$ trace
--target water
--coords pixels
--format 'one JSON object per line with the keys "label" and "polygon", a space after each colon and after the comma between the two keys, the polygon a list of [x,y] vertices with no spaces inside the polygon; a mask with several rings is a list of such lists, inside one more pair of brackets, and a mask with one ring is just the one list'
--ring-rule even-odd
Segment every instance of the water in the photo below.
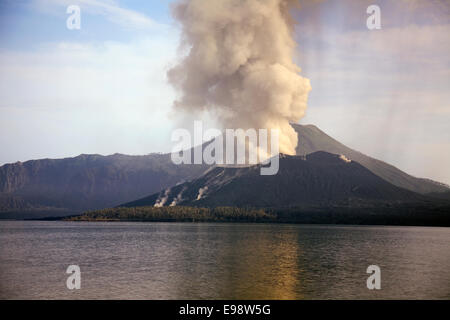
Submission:
{"label": "water", "polygon": [[[450,228],[401,227],[328,226],[266,224],[188,223],[126,223],[1,221],[0,226],[0,298],[6,299],[256,299],[450,299]],[[381,267],[381,290],[368,290],[366,286],[366,269],[371,263]],[[66,289],[66,268],[73,263],[81,267],[81,290]]]}

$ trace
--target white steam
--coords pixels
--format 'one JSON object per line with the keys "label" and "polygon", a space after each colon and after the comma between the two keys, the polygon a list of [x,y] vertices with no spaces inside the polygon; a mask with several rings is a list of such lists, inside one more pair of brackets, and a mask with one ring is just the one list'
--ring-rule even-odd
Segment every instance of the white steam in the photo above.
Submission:
{"label": "white steam", "polygon": [[180,93],[179,99],[174,102],[174,110],[190,113],[207,110],[214,115],[224,128],[278,129],[280,152],[294,155],[297,144],[297,134],[289,123],[299,121],[304,115],[307,105],[308,94],[311,89],[309,80],[300,76],[300,68],[292,61],[296,44],[292,38],[293,22],[290,13],[298,0],[191,0],[177,2],[173,8],[173,14],[182,27],[182,44],[187,54],[179,63],[168,72],[169,81]]}
{"label": "white steam", "polygon": [[184,187],[183,188],[177,196],[177,197],[174,198],[171,203],[170,206],[175,206],[182,201],[183,201],[182,194],[183,196],[183,192],[188,188]]}
{"label": "white steam", "polygon": [[165,190],[163,197],[160,196],[162,195],[159,195],[154,205],[154,207],[163,207],[166,202],[167,202],[170,191],[170,188],[169,188]]}
{"label": "white steam", "polygon": [[198,194],[196,200],[197,201],[201,199],[204,195],[205,193],[208,189],[208,188],[206,185],[204,188],[200,188],[198,192]]}
{"label": "white steam", "polygon": [[338,157],[345,162],[349,163],[352,161],[349,159],[344,155],[342,154]]}

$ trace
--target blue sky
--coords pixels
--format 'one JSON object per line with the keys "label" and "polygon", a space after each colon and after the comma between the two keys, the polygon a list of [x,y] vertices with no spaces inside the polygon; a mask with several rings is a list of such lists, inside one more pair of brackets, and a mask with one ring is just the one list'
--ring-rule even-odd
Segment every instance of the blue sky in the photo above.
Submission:
{"label": "blue sky", "polygon": [[[168,0],[137,1],[87,0],[2,0],[0,6],[0,164],[39,158],[60,158],[86,153],[110,154],[115,153],[140,154],[171,151],[170,132],[178,125],[170,111],[175,93],[166,80],[166,70],[176,62],[179,31],[171,16]],[[301,10],[295,13],[297,23],[294,36],[299,46],[295,59],[312,85],[307,114],[301,123],[313,123],[340,141],[364,153],[389,162],[412,174],[450,183],[450,89],[450,5],[449,1],[405,0],[368,1],[364,0],[304,0]],[[382,30],[369,31],[366,26],[366,7],[376,2],[381,8]],[[77,3],[81,8],[81,30],[66,29],[66,7]]]}
{"label": "blue sky", "polygon": [[[131,0],[121,3],[113,1],[90,1],[38,0],[3,0],[0,4],[0,26],[2,41],[1,48],[30,50],[44,42],[73,41],[120,41],[125,42],[131,37],[135,37],[140,33],[149,31],[146,26],[139,27],[139,24],[133,25],[127,22],[119,23],[113,20],[114,16],[120,15],[103,8],[95,3],[104,3],[125,11],[120,14],[125,20],[127,15],[138,14],[149,21],[159,24],[166,25],[171,23],[169,0],[141,1]],[[69,4],[76,4],[80,6],[82,13],[82,28],[78,32],[74,32],[64,27],[67,19],[66,9]]]}

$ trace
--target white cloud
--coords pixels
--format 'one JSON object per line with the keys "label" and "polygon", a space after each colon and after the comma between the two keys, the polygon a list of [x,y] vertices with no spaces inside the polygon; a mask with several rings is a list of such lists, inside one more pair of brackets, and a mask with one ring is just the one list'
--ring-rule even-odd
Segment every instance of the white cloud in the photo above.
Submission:
{"label": "white cloud", "polygon": [[70,43],[63,42],[44,46],[33,52],[17,52],[9,51],[0,53],[0,144],[2,148],[0,163],[47,157],[59,157],[84,153],[96,153],[109,154],[117,152],[135,154],[143,154],[160,151],[170,151],[169,139],[172,124],[167,114],[170,110],[173,98],[173,91],[167,82],[165,76],[168,66],[175,58],[177,43],[177,34],[165,35],[137,40],[129,43],[107,42],[98,44]]}
{"label": "white cloud", "polygon": [[70,5],[79,5],[83,14],[84,10],[90,14],[105,16],[108,20],[123,27],[139,29],[152,29],[163,28],[164,26],[156,22],[142,13],[136,11],[121,7],[117,1],[107,0],[34,0],[35,7],[42,11],[50,12],[55,7],[67,7]]}

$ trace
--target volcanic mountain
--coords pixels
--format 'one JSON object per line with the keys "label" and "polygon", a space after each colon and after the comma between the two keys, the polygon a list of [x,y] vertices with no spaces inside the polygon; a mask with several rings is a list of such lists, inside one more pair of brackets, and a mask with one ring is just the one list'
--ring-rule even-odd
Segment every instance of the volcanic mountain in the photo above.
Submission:
{"label": "volcanic mountain", "polygon": [[32,160],[22,163],[6,164],[0,168],[0,218],[28,218],[48,216],[70,215],[87,210],[115,206],[123,202],[135,199],[199,176],[210,167],[205,165],[174,165],[170,158],[170,154],[152,154],[141,156],[132,156],[120,154],[115,154],[110,156],[92,155],[81,155],[73,158]]}
{"label": "volcanic mountain", "polygon": [[260,175],[260,165],[245,167],[213,167],[201,177],[165,190],[145,198],[122,205],[126,207],[176,205],[214,207],[220,206],[255,207],[280,207],[347,205],[352,202],[365,203],[407,203],[424,201],[426,197],[417,193],[396,186],[384,180],[357,162],[350,160],[344,156],[320,151],[309,154],[305,157],[280,155],[279,172],[275,175]]}
{"label": "volcanic mountain", "polygon": [[416,192],[423,194],[434,192],[438,193],[450,191],[447,185],[428,179],[414,177],[387,163],[373,158],[363,154],[348,147],[337,141],[313,125],[302,125],[294,124],[294,129],[297,131],[299,138],[297,149],[297,155],[304,155],[319,151],[324,151],[345,156],[359,163],[383,179],[397,186]]}
{"label": "volcanic mountain", "polygon": [[[0,217],[27,217],[71,214],[82,211],[115,206],[166,190],[171,187],[190,180],[199,182],[199,188],[192,190],[196,197],[201,184],[198,179],[209,179],[213,173],[224,183],[230,176],[241,175],[248,177],[244,180],[236,180],[236,185],[253,181],[248,172],[248,168],[235,169],[202,165],[175,165],[171,162],[170,154],[152,154],[141,156],[132,156],[119,154],[109,156],[93,155],[81,155],[74,158],[33,160],[0,166]],[[292,170],[298,174],[307,174],[309,166],[321,157],[329,157],[320,153],[312,155],[318,151],[323,151],[336,155],[337,159],[328,159],[329,164],[347,165],[338,158],[343,155],[351,160],[350,168],[358,166],[358,172],[367,169],[359,179],[368,178],[373,188],[374,175],[388,183],[386,192],[382,192],[382,183],[377,184],[376,192],[370,194],[372,198],[377,192],[387,197],[390,192],[396,196],[402,194],[401,199],[412,197],[397,189],[393,190],[391,185],[422,194],[432,193],[439,198],[440,193],[448,192],[449,188],[443,184],[431,180],[414,177],[382,161],[377,160],[349,148],[329,136],[313,125],[293,125],[300,137],[297,152],[301,157],[284,157],[280,166],[281,171]],[[314,186],[326,186],[326,176],[321,176],[320,180],[309,185],[310,190],[305,192],[311,196],[317,192]],[[345,195],[338,194],[339,199],[361,195],[363,189],[347,190]],[[337,173],[329,169],[330,183],[335,187]],[[267,203],[268,194],[259,194],[261,206]],[[323,189],[325,201],[329,201],[331,190]],[[280,187],[292,180],[289,174],[284,174],[285,182],[281,182]],[[307,196],[300,196],[297,201],[312,201]],[[312,154],[306,161],[301,160],[302,156]],[[273,176],[270,181],[280,179]],[[207,176],[201,176],[209,169]],[[251,203],[256,203],[248,197]],[[165,204],[171,205],[172,201]]]}

